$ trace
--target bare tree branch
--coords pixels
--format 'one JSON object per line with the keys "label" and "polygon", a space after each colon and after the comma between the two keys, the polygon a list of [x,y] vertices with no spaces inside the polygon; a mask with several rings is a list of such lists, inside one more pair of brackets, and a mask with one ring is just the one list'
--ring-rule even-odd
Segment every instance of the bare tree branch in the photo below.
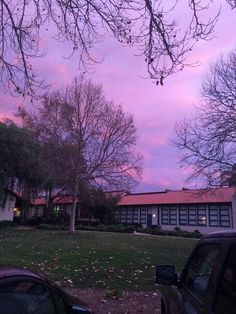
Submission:
{"label": "bare tree branch", "polygon": [[111,103],[105,100],[101,86],[95,85],[81,76],[79,79],[75,79],[72,84],[62,91],[47,95],[41,105],[36,112],[28,112],[21,107],[19,114],[22,118],[24,127],[30,129],[38,140],[47,148],[44,158],[49,164],[48,170],[50,177],[53,177],[58,186],[63,188],[75,198],[81,195],[85,186],[94,187],[101,187],[106,190],[119,189],[130,190],[135,186],[140,178],[141,172],[141,156],[134,149],[136,142],[136,129],[134,125],[133,117],[128,114],[123,112],[122,108]]}
{"label": "bare tree branch", "polygon": [[198,177],[205,177],[209,186],[218,186],[226,183],[225,177],[229,177],[229,174],[235,172],[236,158],[236,49],[225,58],[221,57],[215,65],[211,67],[209,75],[205,77],[202,83],[201,104],[197,109],[195,115],[176,124],[176,130],[177,139],[175,143],[183,153],[180,165],[192,168],[192,174],[189,179],[194,179]]}
{"label": "bare tree branch", "polygon": [[[93,50],[99,42],[103,41],[106,34],[112,36],[125,46],[135,46],[146,61],[148,74],[158,84],[163,84],[163,80],[170,75],[179,71],[189,64],[187,60],[189,54],[198,40],[207,40],[212,33],[219,15],[219,11],[208,21],[204,15],[211,7],[214,0],[208,3],[204,0],[190,0],[184,4],[177,0],[172,2],[159,0],[122,0],[118,1],[110,0],[83,0],[79,1],[71,0],[1,0],[0,5],[0,80],[3,86],[14,94],[25,94],[34,95],[38,89],[47,86],[35,74],[32,65],[35,58],[46,56],[46,52],[41,40],[46,31],[51,34],[55,30],[54,40],[65,42],[72,47],[70,56],[77,54],[80,66],[86,69],[89,64],[99,61],[93,57]],[[174,13],[181,4],[185,10],[184,23],[177,23]],[[236,5],[234,1],[226,0],[233,9]]]}

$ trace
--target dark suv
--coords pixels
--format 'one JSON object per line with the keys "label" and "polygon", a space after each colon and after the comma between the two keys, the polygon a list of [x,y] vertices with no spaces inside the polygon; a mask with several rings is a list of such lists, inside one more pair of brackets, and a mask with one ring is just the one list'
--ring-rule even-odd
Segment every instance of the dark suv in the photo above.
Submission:
{"label": "dark suv", "polygon": [[200,240],[190,256],[184,268],[179,277],[177,276],[174,265],[163,265],[157,266],[156,279],[156,283],[163,285],[161,300],[161,314],[167,314],[171,313],[176,314],[180,313],[189,314],[236,314],[236,232],[231,231],[229,232],[221,232],[211,233],[205,236]]}

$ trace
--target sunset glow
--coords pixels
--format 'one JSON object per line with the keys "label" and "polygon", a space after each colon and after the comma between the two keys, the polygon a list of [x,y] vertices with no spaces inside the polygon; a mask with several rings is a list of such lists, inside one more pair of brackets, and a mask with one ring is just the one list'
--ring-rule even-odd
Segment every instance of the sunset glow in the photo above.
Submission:
{"label": "sunset glow", "polygon": [[[166,189],[179,189],[183,187],[195,187],[195,181],[191,185],[184,182],[188,175],[189,170],[180,169],[178,165],[179,151],[170,143],[174,136],[174,127],[176,122],[191,113],[198,101],[198,97],[202,76],[208,71],[209,65],[215,62],[220,54],[225,54],[235,48],[236,42],[235,28],[236,10],[231,10],[225,2],[222,7],[222,12],[215,30],[212,40],[199,43],[193,52],[189,61],[199,61],[199,66],[186,68],[182,71],[170,77],[164,82],[164,86],[156,86],[154,82],[148,79],[143,58],[134,56],[135,50],[122,47],[112,39],[107,39],[97,47],[100,56],[104,56],[104,60],[100,63],[94,65],[85,75],[95,83],[102,84],[106,98],[117,104],[121,104],[125,111],[134,115],[138,138],[136,149],[144,156],[143,171],[143,179],[137,187],[135,191],[156,191]],[[72,81],[72,79],[81,73],[78,68],[78,60],[74,57],[70,59],[63,58],[67,53],[67,43],[56,43],[52,40],[45,40],[48,49],[46,57],[35,60],[35,67],[40,76],[52,84],[51,89],[61,88]],[[16,98],[2,91],[0,95],[0,119],[7,118],[14,119],[18,106],[23,104],[28,107],[32,106],[28,99]]]}

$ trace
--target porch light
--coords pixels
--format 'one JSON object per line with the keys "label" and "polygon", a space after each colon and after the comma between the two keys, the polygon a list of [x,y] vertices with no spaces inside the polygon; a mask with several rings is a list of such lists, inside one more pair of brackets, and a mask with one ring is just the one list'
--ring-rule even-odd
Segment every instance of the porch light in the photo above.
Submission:
{"label": "porch light", "polygon": [[18,211],[18,209],[16,208],[14,208],[14,212]]}
{"label": "porch light", "polygon": [[152,214],[154,215],[151,217],[155,218],[156,216],[156,214]]}

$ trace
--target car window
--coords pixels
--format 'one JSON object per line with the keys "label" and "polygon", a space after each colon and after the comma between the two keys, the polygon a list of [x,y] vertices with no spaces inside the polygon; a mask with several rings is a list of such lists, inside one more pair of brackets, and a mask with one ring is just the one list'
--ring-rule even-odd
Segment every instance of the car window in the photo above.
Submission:
{"label": "car window", "polygon": [[26,280],[20,281],[19,280],[15,281],[10,280],[9,282],[5,282],[0,284],[0,313],[15,314],[56,314],[53,298],[49,289],[45,286],[39,283],[31,281]]}
{"label": "car window", "polygon": [[207,244],[199,247],[193,256],[190,262],[186,271],[186,275],[184,281],[186,287],[196,296],[201,299],[205,297],[209,281],[213,268],[217,256],[219,252],[219,246],[214,244]]}
{"label": "car window", "polygon": [[228,254],[222,275],[220,279],[220,283],[219,288],[217,294],[215,306],[215,311],[213,311],[217,314],[232,314],[236,313],[236,245],[233,245],[230,250],[229,254]]}

